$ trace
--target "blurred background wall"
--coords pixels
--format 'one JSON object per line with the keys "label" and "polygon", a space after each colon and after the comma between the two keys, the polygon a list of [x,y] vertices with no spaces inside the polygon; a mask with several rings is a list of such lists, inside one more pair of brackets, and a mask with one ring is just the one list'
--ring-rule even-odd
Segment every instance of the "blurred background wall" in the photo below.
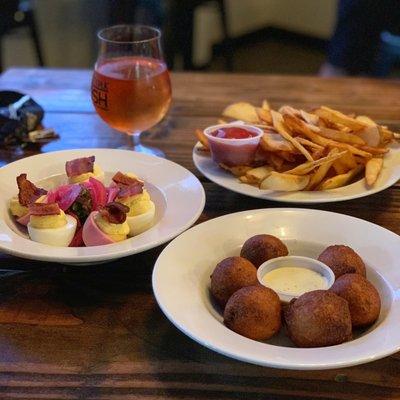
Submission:
{"label": "blurred background wall", "polygon": [[[92,65],[96,52],[95,32],[101,27],[107,25],[107,0],[36,0],[36,11],[38,26],[44,52],[46,66],[53,67],[88,67]],[[298,1],[288,0],[226,0],[228,22],[230,34],[235,37],[259,30],[267,26],[274,26],[320,38],[328,38],[332,30],[335,18],[336,0],[302,0]],[[201,66],[210,62],[212,54],[212,45],[221,40],[221,27],[219,22],[218,11],[214,3],[211,2],[197,8],[195,14],[194,47],[193,58],[196,65]],[[19,30],[6,36],[2,42],[3,52],[3,68],[18,65],[36,65],[36,58],[26,30]]]}
{"label": "blurred background wall", "polygon": [[[332,32],[336,16],[337,0],[301,0],[297,1],[289,0],[227,0],[227,7],[230,32],[233,37],[238,36],[261,29],[267,26],[273,26],[323,39],[328,39]],[[211,45],[221,40],[222,35],[215,4],[209,3],[198,10],[196,17],[195,44],[196,51],[194,57],[195,61],[198,65],[208,62],[211,56]]]}
{"label": "blurred background wall", "polygon": [[[167,60],[171,69],[176,69],[282,74],[314,74],[321,73],[325,76],[349,74],[355,75],[400,76],[400,9],[398,0],[191,0],[0,0],[0,29],[1,47],[0,68],[6,69],[11,66],[35,66],[38,61],[32,43],[32,32],[25,28],[4,30],[7,4],[29,4],[35,13],[45,67],[92,68],[97,50],[96,33],[100,28],[116,22],[123,23],[139,22],[160,25],[164,28]],[[327,64],[326,59],[328,43],[335,29]],[[14,21],[12,12],[7,19]],[[337,20],[339,28],[335,30]]]}

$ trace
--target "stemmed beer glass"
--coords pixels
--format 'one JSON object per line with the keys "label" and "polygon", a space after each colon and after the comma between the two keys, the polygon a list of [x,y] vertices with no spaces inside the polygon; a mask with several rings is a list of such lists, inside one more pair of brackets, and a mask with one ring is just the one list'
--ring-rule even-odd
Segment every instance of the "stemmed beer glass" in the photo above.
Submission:
{"label": "stemmed beer glass", "polygon": [[163,58],[161,46],[161,33],[159,29],[153,27],[141,25],[118,25],[103,29],[97,34],[100,44],[98,57],[95,66],[92,80],[91,97],[97,113],[107,124],[118,131],[126,134],[128,144],[123,148],[160,156],[165,156],[161,150],[145,146],[140,143],[140,136],[142,132],[156,125],[166,114],[169,108],[171,100],[171,87],[168,70]]}

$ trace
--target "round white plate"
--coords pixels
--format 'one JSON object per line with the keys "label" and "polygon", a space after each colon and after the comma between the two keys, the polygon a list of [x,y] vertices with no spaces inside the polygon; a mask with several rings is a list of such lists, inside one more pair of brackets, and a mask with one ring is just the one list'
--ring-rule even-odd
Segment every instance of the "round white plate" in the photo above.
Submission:
{"label": "round white plate", "polygon": [[[165,248],[157,260],[153,273],[153,289],[159,305],[171,322],[184,333],[201,344],[217,352],[236,359],[265,366],[290,369],[331,369],[369,362],[391,354],[400,349],[400,331],[397,324],[400,319],[400,277],[399,270],[400,236],[369,222],[340,214],[315,210],[282,208],[245,211],[227,215],[199,224],[178,237]],[[226,257],[240,254],[240,248],[246,239],[258,233],[268,233],[281,238],[289,248],[289,254],[316,257],[326,246],[334,244],[347,244],[362,256],[367,268],[367,277],[379,291],[382,301],[382,307],[379,319],[373,326],[362,332],[358,332],[352,341],[336,346],[306,349],[294,347],[281,329],[280,334],[266,342],[253,341],[233,332],[223,325],[221,312],[214,304],[209,294],[210,276],[216,264]]]}
{"label": "round white plate", "polygon": [[[205,194],[202,185],[192,173],[177,164],[167,160],[145,154],[129,151],[110,149],[86,149],[82,150],[69,150],[42,154],[22,159],[0,168],[0,250],[19,257],[44,261],[52,261],[64,263],[99,263],[145,251],[166,242],[179,234],[192,225],[200,215],[204,207],[205,201]],[[150,229],[141,234],[118,243],[103,246],[74,248],[64,247],[54,247],[31,241],[18,227],[8,212],[8,202],[11,197],[17,194],[16,177],[22,173],[27,173],[29,179],[47,189],[66,181],[65,168],[65,162],[76,158],[96,155],[96,161],[105,172],[107,184],[116,171],[134,172],[146,182],[145,186],[149,192],[156,206],[155,225]]]}
{"label": "round white plate", "polygon": [[236,177],[221,168],[213,162],[208,152],[201,151],[197,150],[200,146],[198,142],[193,149],[193,160],[196,167],[202,174],[215,183],[227,189],[252,197],[283,202],[304,204],[309,203],[323,203],[349,200],[366,196],[379,192],[395,184],[400,178],[400,148],[399,144],[393,144],[385,158],[383,169],[374,186],[370,188],[365,185],[364,178],[358,181],[343,187],[326,191],[312,191],[282,192],[267,190],[262,190],[251,185],[241,183]]}

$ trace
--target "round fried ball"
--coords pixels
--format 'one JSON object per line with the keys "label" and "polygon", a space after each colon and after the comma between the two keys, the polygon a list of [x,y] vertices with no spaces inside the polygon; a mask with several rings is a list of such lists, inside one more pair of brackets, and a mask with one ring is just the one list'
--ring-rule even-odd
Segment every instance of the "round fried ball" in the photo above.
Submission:
{"label": "round fried ball", "polygon": [[256,285],[243,288],[234,293],[229,300],[224,311],[224,322],[227,327],[237,333],[253,340],[265,340],[270,338],[280,330],[281,324],[281,305],[279,297],[273,290],[260,285]]}
{"label": "round fried ball", "polygon": [[375,287],[365,278],[358,274],[345,274],[338,278],[329,290],[335,293],[346,300],[348,303],[353,327],[360,327],[370,325],[376,321],[379,316],[381,306],[381,302],[379,294]]}
{"label": "round fried ball", "polygon": [[331,268],[335,275],[336,279],[344,274],[351,273],[356,273],[366,277],[366,271],[364,263],[360,256],[352,249],[350,247],[343,245],[334,245],[328,247],[319,255],[318,260],[324,263]]}
{"label": "round fried ball", "polygon": [[217,264],[211,276],[211,294],[220,306],[225,307],[226,303],[233,293],[242,288],[242,287],[254,285],[258,283],[257,276],[257,270],[251,262],[241,257],[229,257]]}
{"label": "round fried ball", "polygon": [[351,318],[348,303],[344,299],[332,292],[324,290],[315,290],[304,294],[290,303],[285,313],[285,319],[288,335],[295,344],[299,347],[319,347],[335,345],[348,341],[352,338],[352,329]]}
{"label": "round fried ball", "polygon": [[260,234],[252,237],[247,240],[244,244],[241,250],[241,256],[247,259],[254,264],[257,268],[263,263],[271,259],[279,257],[288,255],[288,250],[285,244],[281,240],[274,236],[266,234]]}

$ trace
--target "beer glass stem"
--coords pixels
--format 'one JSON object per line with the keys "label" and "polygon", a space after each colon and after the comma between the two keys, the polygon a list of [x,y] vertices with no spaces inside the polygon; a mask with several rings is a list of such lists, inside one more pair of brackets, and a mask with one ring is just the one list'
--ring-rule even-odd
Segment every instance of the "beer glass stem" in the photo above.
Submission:
{"label": "beer glass stem", "polygon": [[141,132],[133,132],[135,133],[130,133],[126,135],[127,137],[127,148],[134,150],[136,146],[140,145],[140,138]]}
{"label": "beer glass stem", "polygon": [[127,150],[131,150],[156,156],[160,157],[165,158],[165,154],[162,150],[148,146],[145,146],[141,144],[140,139],[141,132],[134,132],[132,133],[126,134],[127,138],[127,142],[125,146],[120,147],[120,149]]}

